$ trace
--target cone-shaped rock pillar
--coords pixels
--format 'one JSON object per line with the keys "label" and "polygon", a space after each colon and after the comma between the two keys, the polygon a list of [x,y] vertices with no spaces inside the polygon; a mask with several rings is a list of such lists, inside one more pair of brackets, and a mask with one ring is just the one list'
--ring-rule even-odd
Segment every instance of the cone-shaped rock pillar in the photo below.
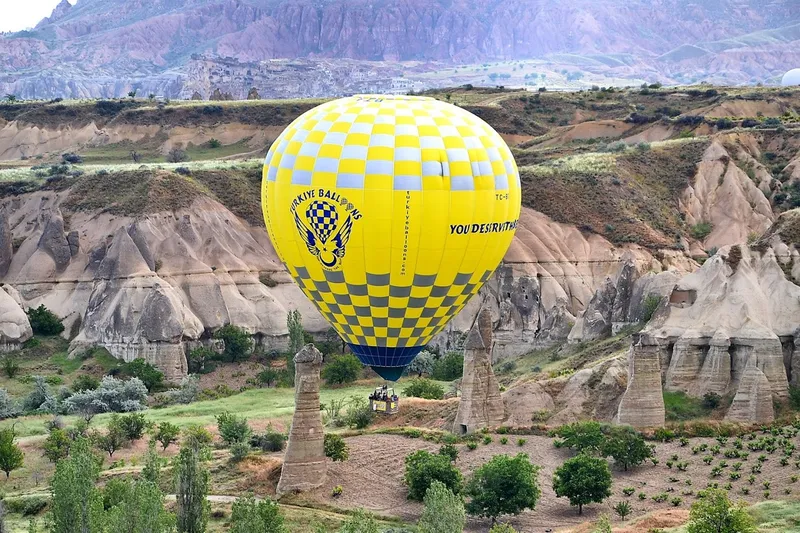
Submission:
{"label": "cone-shaped rock pillar", "polygon": [[313,344],[307,344],[295,356],[295,408],[292,424],[277,491],[278,496],[291,492],[307,491],[321,486],[325,480],[327,469],[323,446],[324,434],[320,406],[320,369],[322,362],[322,355]]}
{"label": "cone-shaped rock pillar", "polygon": [[500,425],[504,418],[504,405],[496,379],[491,366],[492,334],[492,320],[490,311],[485,309],[480,312],[477,321],[469,333],[465,347],[463,377],[461,387],[461,397],[456,418],[454,424],[453,431],[458,434],[472,433],[483,428]]}

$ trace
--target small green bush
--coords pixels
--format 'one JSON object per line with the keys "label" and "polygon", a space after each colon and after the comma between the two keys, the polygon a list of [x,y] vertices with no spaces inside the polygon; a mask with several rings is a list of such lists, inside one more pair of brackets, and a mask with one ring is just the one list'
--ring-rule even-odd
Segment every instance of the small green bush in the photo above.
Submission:
{"label": "small green bush", "polygon": [[12,498],[8,498],[3,501],[6,510],[11,513],[19,514],[25,517],[38,515],[42,510],[46,508],[49,502],[49,498],[45,496],[27,496],[29,497]]}
{"label": "small green bush", "polygon": [[347,445],[341,435],[328,433],[324,435],[324,449],[325,455],[335,461],[346,461],[349,456],[349,450]]}
{"label": "small green bush", "polygon": [[[285,446],[288,437],[284,434],[273,429],[272,426],[268,426],[263,434],[254,434],[250,439],[250,445],[253,447],[258,448],[265,452],[277,452],[282,451]],[[328,437],[326,434],[326,442]]]}
{"label": "small green bush", "polygon": [[691,227],[690,232],[693,237],[698,240],[703,240],[709,236],[713,230],[713,225],[709,222],[701,222]]}
{"label": "small green bush", "polygon": [[460,494],[462,486],[462,476],[458,469],[450,462],[450,456],[433,454],[424,450],[419,450],[408,455],[405,459],[405,469],[404,482],[407,486],[409,491],[408,499],[422,501],[428,488],[432,481],[436,480],[442,483],[455,494]]}
{"label": "small green bush", "polygon": [[321,375],[328,385],[337,385],[355,382],[362,372],[363,366],[356,356],[349,354],[345,354],[336,356],[328,363],[323,367]]}
{"label": "small green bush", "polygon": [[216,416],[217,425],[220,436],[225,444],[229,446],[236,442],[247,442],[252,433],[246,418],[235,415],[225,411]]}
{"label": "small green bush", "polygon": [[438,384],[428,379],[422,378],[416,378],[411,380],[407,386],[403,390],[403,395],[411,397],[416,397],[434,400],[441,400],[444,396],[444,388]]}
{"label": "small green bush", "polygon": [[57,335],[63,332],[65,328],[61,320],[43,305],[35,309],[31,308],[26,311],[34,335],[43,335],[48,336]]}

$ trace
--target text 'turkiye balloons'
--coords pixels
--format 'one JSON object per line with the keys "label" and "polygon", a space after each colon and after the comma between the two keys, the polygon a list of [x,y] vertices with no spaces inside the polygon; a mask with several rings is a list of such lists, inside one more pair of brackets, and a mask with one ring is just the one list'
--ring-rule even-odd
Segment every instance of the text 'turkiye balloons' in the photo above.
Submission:
{"label": "text 'turkiye balloons'", "polygon": [[464,109],[429,98],[402,96],[354,96],[325,103],[301,115],[274,142],[265,161],[262,186],[262,204],[267,229],[278,254],[299,286],[349,345],[358,358],[388,380],[398,380],[404,368],[489,279],[510,245],[521,209],[519,174],[508,146],[490,126]]}

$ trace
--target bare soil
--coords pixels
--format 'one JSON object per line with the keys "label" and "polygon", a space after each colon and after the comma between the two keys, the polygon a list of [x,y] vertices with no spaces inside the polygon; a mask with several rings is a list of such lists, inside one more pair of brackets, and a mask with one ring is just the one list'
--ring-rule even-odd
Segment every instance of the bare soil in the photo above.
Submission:
{"label": "bare soil", "polygon": [[[500,444],[501,435],[491,435],[493,442],[471,451],[464,445],[458,445],[460,453],[456,465],[466,477],[495,455],[527,453],[533,463],[541,467],[539,478],[542,496],[535,510],[505,520],[521,532],[580,531],[605,512],[614,520],[615,531],[621,533],[645,533],[652,528],[676,527],[688,520],[688,510],[698,492],[714,481],[721,487],[730,482],[732,499],[754,503],[765,499],[763,482],[769,481],[771,499],[793,499],[800,493],[800,486],[791,481],[791,476],[800,473],[794,464],[797,459],[791,457],[788,466],[780,466],[781,450],[767,455],[768,459],[751,486],[747,480],[761,452],[752,452],[747,460],[723,458],[725,446],[710,465],[703,464],[702,458],[710,453],[692,454],[691,447],[706,441],[710,448],[718,443],[713,439],[693,439],[685,448],[676,442],[656,445],[656,455],[660,462],[657,466],[649,464],[624,472],[612,468],[614,479],[611,497],[602,503],[585,506],[582,517],[565,499],[558,499],[551,488],[554,470],[573,454],[568,450],[555,448],[552,438],[536,436],[521,436],[527,440],[521,448],[517,443],[518,435],[507,435],[508,445]],[[361,507],[384,516],[393,516],[411,522],[417,521],[422,509],[421,503],[408,500],[403,480],[405,455],[420,449],[436,452],[440,445],[431,442],[394,435],[371,434],[347,438],[350,454],[347,462],[330,464],[327,482],[320,489],[298,497],[299,501],[314,506],[328,506],[349,509]],[[622,500],[629,501],[633,514],[623,523],[615,514],[612,507]],[[665,463],[675,454],[690,464],[686,472],[668,468]],[[466,531],[475,532],[489,531],[489,520],[470,519]],[[733,463],[743,461],[740,479],[731,481],[729,477]],[[723,460],[729,463],[720,476],[711,478],[711,469]],[[661,493],[669,495],[667,501],[659,504],[651,498]],[[343,493],[338,499],[331,496],[332,488],[342,485]],[[636,490],[630,498],[623,495],[622,489],[632,487]],[[670,501],[681,497],[680,505],[674,506]],[[750,490],[749,496],[741,492],[743,486]],[[646,495],[645,501],[638,498],[639,492]],[[691,490],[694,494],[681,494]]]}

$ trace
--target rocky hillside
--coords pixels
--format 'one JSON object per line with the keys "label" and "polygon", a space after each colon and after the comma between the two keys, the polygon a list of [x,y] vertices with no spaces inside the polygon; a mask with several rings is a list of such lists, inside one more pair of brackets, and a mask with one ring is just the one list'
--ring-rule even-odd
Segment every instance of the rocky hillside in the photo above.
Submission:
{"label": "rocky hillside", "polygon": [[[663,81],[769,82],[800,62],[797,43],[800,38],[800,15],[793,0],[747,1],[732,0],[688,2],[677,0],[658,2],[617,0],[565,2],[534,0],[516,0],[503,2],[394,0],[376,2],[331,0],[316,3],[290,0],[160,0],[79,0],[73,7],[65,0],[33,30],[0,37],[0,91],[28,98],[122,96],[132,88],[172,97],[183,94],[185,87],[203,86],[203,65],[191,62],[206,57],[218,63],[220,86],[233,77],[230,60],[249,64],[235,86],[225,85],[235,96],[255,85],[262,93],[303,78],[302,71],[311,68],[319,79],[328,77],[335,66],[321,62],[260,79],[258,62],[277,59],[346,58],[362,61],[431,63],[418,72],[440,71],[445,64],[481,65],[488,62],[535,59],[547,60],[538,67],[554,74],[564,69],[619,78],[657,78]],[[361,66],[369,79],[400,75],[366,63]],[[342,91],[342,79],[332,79],[327,90]],[[298,86],[296,96],[309,95]],[[450,71],[450,85],[458,75]],[[412,63],[402,68],[414,72]],[[423,86],[438,85],[430,79]]]}
{"label": "rocky hillside", "polygon": [[[155,105],[143,100],[127,101],[28,103],[1,106],[0,152],[5,160],[0,167],[0,272],[8,298],[2,301],[9,324],[3,326],[4,346],[11,350],[31,334],[20,309],[44,304],[65,319],[74,352],[97,343],[126,361],[141,356],[165,369],[172,380],[185,373],[185,352],[227,322],[246,328],[268,350],[286,344],[285,312],[299,307],[309,332],[325,333],[327,326],[281,268],[264,231],[259,206],[260,161],[246,159],[255,153],[260,157],[284,126],[316,102],[186,103]],[[705,89],[626,91],[562,94],[456,90],[438,94],[483,117],[511,142],[522,173],[524,207],[516,237],[497,275],[437,341],[444,348],[459,346],[482,302],[492,311],[495,331],[493,355],[498,362],[564,343],[600,339],[649,318],[648,299],[670,295],[675,284],[724,247],[757,240],[784,210],[800,204],[800,136],[796,127],[800,92],[752,91]],[[595,386],[607,374],[617,389],[597,416],[614,417],[625,383],[625,362],[620,360],[573,376]],[[575,402],[571,390],[585,390],[573,381],[561,401],[564,420],[577,415],[585,402]],[[194,160],[183,163],[163,163],[164,155],[178,147]],[[65,152],[80,154],[84,163],[59,165]]]}

